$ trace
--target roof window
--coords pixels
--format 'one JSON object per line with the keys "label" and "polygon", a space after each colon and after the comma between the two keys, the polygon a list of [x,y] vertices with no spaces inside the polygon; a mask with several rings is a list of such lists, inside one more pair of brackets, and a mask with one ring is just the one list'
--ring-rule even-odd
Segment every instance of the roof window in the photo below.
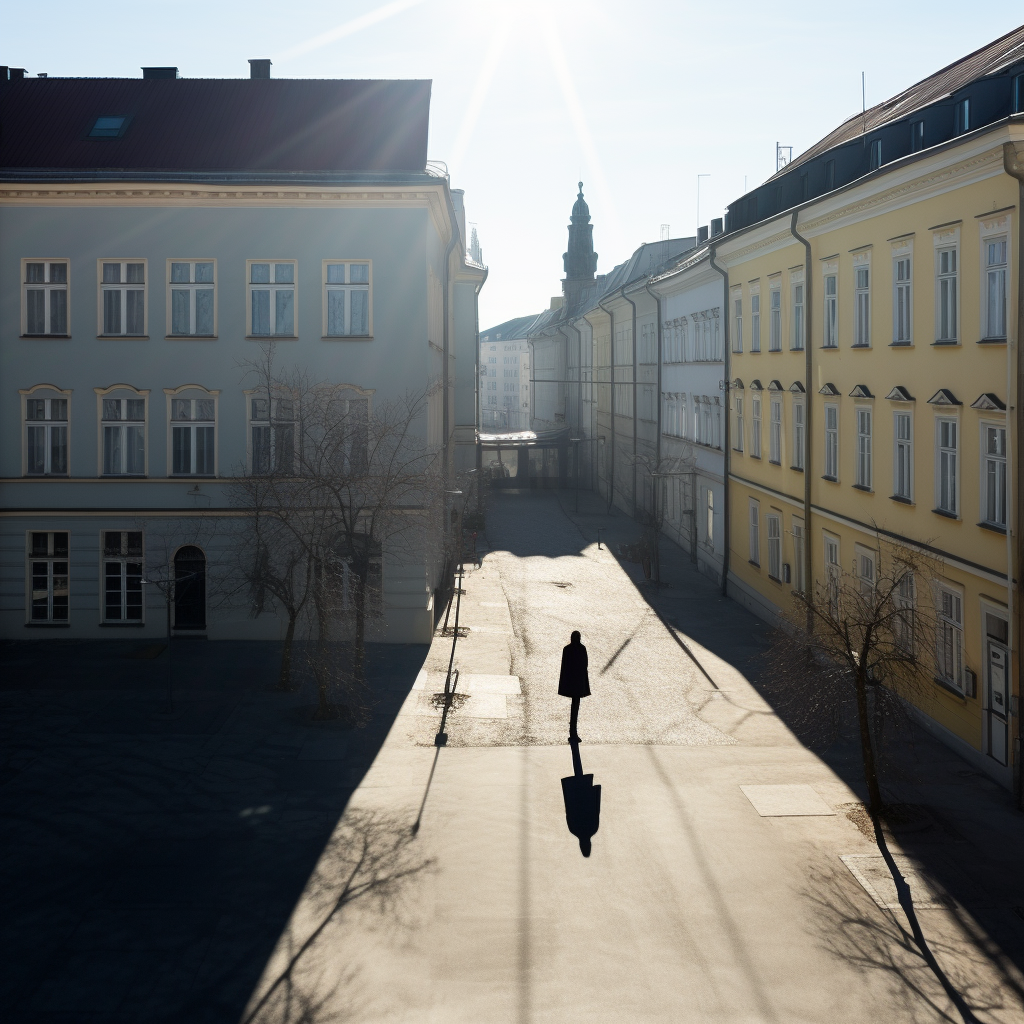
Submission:
{"label": "roof window", "polygon": [[100,116],[96,120],[88,134],[89,138],[116,138],[122,135],[126,126],[127,117],[121,116]]}

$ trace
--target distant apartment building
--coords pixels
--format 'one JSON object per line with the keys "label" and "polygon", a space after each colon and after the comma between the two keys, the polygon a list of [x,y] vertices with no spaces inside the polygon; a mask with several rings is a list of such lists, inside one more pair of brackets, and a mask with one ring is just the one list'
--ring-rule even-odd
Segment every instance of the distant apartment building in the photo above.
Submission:
{"label": "distant apartment building", "polygon": [[528,330],[537,317],[529,316],[509,321],[483,332],[480,337],[479,360],[480,429],[486,432],[519,432],[531,429],[532,396],[531,379],[531,351],[528,339]]}

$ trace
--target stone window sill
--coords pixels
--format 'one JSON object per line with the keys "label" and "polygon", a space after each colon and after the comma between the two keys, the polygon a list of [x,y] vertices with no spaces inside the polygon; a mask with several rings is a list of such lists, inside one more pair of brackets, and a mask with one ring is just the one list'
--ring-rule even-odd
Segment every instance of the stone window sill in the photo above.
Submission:
{"label": "stone window sill", "polygon": [[977,526],[988,531],[1004,536],[1006,535],[1006,528],[993,523],[983,522],[977,522]]}
{"label": "stone window sill", "polygon": [[932,508],[933,513],[945,518],[958,521],[960,517],[956,514],[939,508]]}
{"label": "stone window sill", "polygon": [[914,503],[912,500],[902,496],[896,495],[890,495],[890,499],[899,503],[908,505],[913,507]]}

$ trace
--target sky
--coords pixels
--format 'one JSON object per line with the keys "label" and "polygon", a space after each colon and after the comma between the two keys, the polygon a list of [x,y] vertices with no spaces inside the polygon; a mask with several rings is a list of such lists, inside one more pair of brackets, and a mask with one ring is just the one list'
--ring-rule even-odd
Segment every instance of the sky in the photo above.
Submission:
{"label": "sky", "polygon": [[137,0],[102,17],[80,0],[48,0],[43,18],[37,5],[0,0],[0,63],[57,76],[139,77],[141,66],[176,65],[182,77],[249,77],[248,57],[270,57],[274,78],[430,78],[433,84],[428,158],[447,163],[453,188],[464,188],[468,219],[477,226],[489,277],[480,297],[481,329],[546,308],[560,291],[569,217],[580,179],[590,207],[600,274],[608,272],[668,224],[672,238],[693,235],[698,223],[722,216],[727,204],[774,173],[777,142],[801,152],[862,107],[862,71],[870,107],[1024,22],[1020,0],[992,0],[976,5],[944,1],[826,3],[791,0],[784,4],[634,0],[626,5],[605,0],[252,0],[175,0],[174,4]]}

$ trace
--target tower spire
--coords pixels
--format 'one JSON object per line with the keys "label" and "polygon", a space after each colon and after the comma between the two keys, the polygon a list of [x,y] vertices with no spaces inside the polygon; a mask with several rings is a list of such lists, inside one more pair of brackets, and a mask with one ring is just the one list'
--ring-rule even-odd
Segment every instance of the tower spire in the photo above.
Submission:
{"label": "tower spire", "polygon": [[578,285],[586,282],[593,281],[596,273],[597,256],[593,248],[593,226],[590,222],[590,211],[583,194],[583,182],[580,180],[577,199],[572,209],[571,222],[568,228],[569,237],[568,250],[563,256],[565,276],[563,283],[563,292],[570,302],[573,297],[569,291],[575,292],[579,290]]}

